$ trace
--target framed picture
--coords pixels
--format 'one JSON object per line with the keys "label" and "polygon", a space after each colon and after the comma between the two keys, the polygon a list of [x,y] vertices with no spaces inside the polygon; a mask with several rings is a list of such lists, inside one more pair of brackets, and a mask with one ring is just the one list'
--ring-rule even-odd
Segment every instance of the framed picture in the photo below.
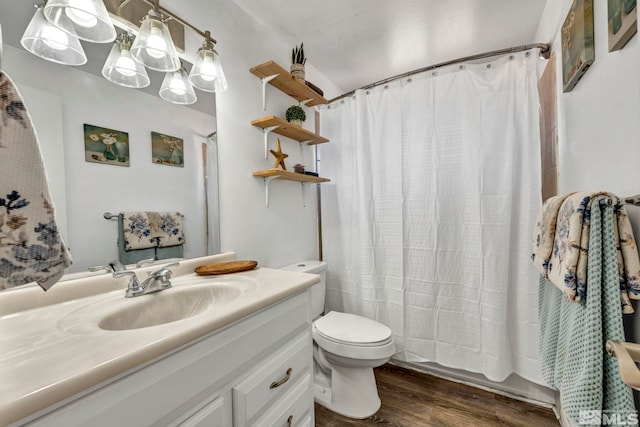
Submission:
{"label": "framed picture", "polygon": [[127,132],[120,131],[88,124],[84,124],[84,136],[85,158],[86,162],[93,162],[128,167],[130,166],[129,147],[129,138]]}
{"label": "framed picture", "polygon": [[173,166],[178,167],[184,167],[184,148],[183,139],[151,131],[152,155],[152,159],[153,163]]}
{"label": "framed picture", "polygon": [[637,25],[636,0],[608,0],[608,46],[610,52],[621,49],[632,37],[637,31]]}
{"label": "framed picture", "polygon": [[561,32],[562,46],[563,90],[565,93],[571,91],[593,62],[595,58],[594,37],[593,0],[574,0],[571,8],[563,24]]}

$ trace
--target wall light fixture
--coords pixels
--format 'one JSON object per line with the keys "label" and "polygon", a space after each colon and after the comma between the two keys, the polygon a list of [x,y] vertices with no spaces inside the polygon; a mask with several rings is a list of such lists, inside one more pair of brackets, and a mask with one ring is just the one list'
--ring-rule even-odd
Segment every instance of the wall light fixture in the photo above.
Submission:
{"label": "wall light fixture", "polygon": [[43,5],[36,6],[36,10],[21,39],[21,44],[26,50],[35,55],[46,60],[60,64],[67,65],[81,65],[87,63],[87,58],[83,49],[77,37],[71,33],[63,31],[58,27],[47,21],[43,13]]}
{"label": "wall light fixture", "polygon": [[142,64],[133,59],[130,51],[132,43],[134,39],[132,35],[121,33],[116,40],[102,69],[102,75],[108,80],[116,84],[127,87],[136,88],[143,88],[149,86],[150,80],[145,68]]}
{"label": "wall light fixture", "polygon": [[[177,104],[191,104],[197,100],[193,87],[209,92],[220,92],[227,89],[227,81],[218,54],[214,48],[216,42],[208,31],[204,32],[159,5],[159,0],[135,0],[151,5],[151,9],[141,23],[135,38],[129,34],[120,34],[111,50],[102,70],[103,76],[111,82],[125,87],[142,88],[151,84],[145,68],[167,72],[160,91],[161,98]],[[36,12],[27,27],[21,41],[23,47],[36,56],[56,63],[68,65],[81,65],[86,63],[87,59],[79,39],[99,43],[111,42],[116,38],[117,32],[102,0],[46,0],[43,4],[36,6]],[[188,28],[205,39],[202,45],[197,51],[194,64],[189,75],[182,65],[166,23],[169,18]],[[134,0],[121,0],[118,8]]]}

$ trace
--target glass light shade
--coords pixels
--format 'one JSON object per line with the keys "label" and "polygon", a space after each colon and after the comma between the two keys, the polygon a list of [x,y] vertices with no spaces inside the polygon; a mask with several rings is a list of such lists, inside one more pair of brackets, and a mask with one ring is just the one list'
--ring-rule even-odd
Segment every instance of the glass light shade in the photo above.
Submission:
{"label": "glass light shade", "polygon": [[194,64],[189,75],[190,82],[198,89],[209,92],[221,92],[227,90],[227,83],[221,63],[216,51],[211,47],[206,46],[206,41],[204,46],[198,50]]}
{"label": "glass light shade", "polygon": [[48,0],[44,7],[44,15],[50,22],[64,31],[71,34],[75,34],[80,39],[92,42],[101,43],[107,43],[113,41],[116,37],[116,31],[110,17],[102,0]]}
{"label": "glass light shade", "polygon": [[143,88],[149,86],[150,80],[146,71],[143,65],[135,61],[131,56],[130,49],[132,37],[125,34],[121,34],[109,53],[102,70],[102,75],[108,80],[119,85],[132,88]]}
{"label": "glass light shade", "polygon": [[159,93],[160,97],[166,101],[176,104],[186,105],[195,103],[197,99],[194,89],[189,80],[185,69],[182,66],[179,70],[172,72],[166,73]]}
{"label": "glass light shade", "polygon": [[139,32],[131,48],[131,53],[133,58],[145,66],[153,70],[166,72],[179,70],[181,65],[167,25],[155,16],[152,15],[153,11],[150,11],[140,26]]}
{"label": "glass light shade", "polygon": [[21,44],[26,50],[39,57],[52,62],[67,65],[81,65],[86,63],[87,59],[79,40],[71,33],[65,32],[48,22],[44,16],[42,7],[38,7],[25,31],[21,39]]}

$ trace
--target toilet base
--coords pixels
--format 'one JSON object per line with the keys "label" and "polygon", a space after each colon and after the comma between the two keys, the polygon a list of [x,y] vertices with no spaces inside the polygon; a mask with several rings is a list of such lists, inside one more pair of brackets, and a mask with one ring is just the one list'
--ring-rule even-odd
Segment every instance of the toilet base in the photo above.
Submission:
{"label": "toilet base", "polygon": [[[328,382],[326,378],[314,378],[314,397],[316,402],[334,412],[347,417],[357,419],[364,419],[374,414],[380,408],[381,404],[376,385],[374,373],[372,368],[352,368],[333,365],[331,369],[331,378]],[[314,374],[324,376],[317,372]]]}

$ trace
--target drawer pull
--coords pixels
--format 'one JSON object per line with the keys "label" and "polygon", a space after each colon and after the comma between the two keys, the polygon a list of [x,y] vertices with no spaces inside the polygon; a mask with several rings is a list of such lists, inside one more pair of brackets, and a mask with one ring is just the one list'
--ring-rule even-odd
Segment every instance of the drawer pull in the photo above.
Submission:
{"label": "drawer pull", "polygon": [[289,368],[286,372],[286,373],[285,377],[280,380],[276,382],[271,383],[270,387],[268,388],[272,389],[276,388],[282,385],[288,381],[290,379],[292,371],[292,368]]}
{"label": "drawer pull", "polygon": [[287,420],[287,427],[291,427],[292,425],[293,416],[291,415],[290,415]]}

